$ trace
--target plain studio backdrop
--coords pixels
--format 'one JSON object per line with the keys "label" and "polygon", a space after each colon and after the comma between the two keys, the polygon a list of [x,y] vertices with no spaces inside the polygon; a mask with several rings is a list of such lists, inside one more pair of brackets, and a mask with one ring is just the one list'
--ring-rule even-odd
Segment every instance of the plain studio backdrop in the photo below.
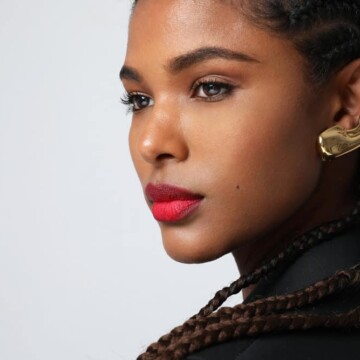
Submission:
{"label": "plain studio backdrop", "polygon": [[70,0],[56,1],[34,0],[0,0],[0,360],[114,360],[133,359],[151,342],[192,315],[220,288],[230,283],[238,275],[231,255],[204,265],[182,265],[168,258],[162,247],[159,229],[146,205],[129,155],[127,139],[131,118],[119,100],[123,92],[118,75],[124,60],[130,0]]}

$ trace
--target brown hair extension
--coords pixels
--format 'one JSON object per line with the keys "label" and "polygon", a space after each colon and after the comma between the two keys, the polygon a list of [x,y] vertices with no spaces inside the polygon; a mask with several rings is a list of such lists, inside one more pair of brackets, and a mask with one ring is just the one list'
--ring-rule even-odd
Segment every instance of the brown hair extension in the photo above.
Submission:
{"label": "brown hair extension", "polygon": [[285,295],[260,299],[247,304],[241,304],[232,308],[226,307],[214,312],[225,302],[228,297],[237,293],[248,286],[256,283],[264,276],[298,257],[308,249],[322,242],[332,238],[360,220],[360,200],[351,215],[341,220],[330,222],[311,231],[295,240],[283,251],[249,275],[242,276],[228,287],[218,291],[210,302],[195,315],[182,325],[175,328],[168,334],[163,336],[155,343],[149,346],[145,352],[136,359],[141,360],[181,359],[185,356],[207,346],[243,336],[287,329],[292,330],[303,330],[318,327],[353,327],[360,326],[359,316],[360,310],[356,309],[347,313],[334,315],[294,314],[288,311],[298,309],[322,300],[332,294],[342,292],[348,288],[360,283],[360,264],[351,269],[339,271],[332,276],[308,287],[303,290]]}
{"label": "brown hair extension", "polygon": [[154,356],[150,354],[140,359],[175,360],[180,360],[185,356],[207,346],[244,336],[250,336],[277,331],[286,330],[307,330],[322,327],[334,329],[348,328],[360,328],[360,306],[345,313],[318,315],[320,314],[302,314],[287,312],[279,314],[269,314],[250,318],[242,317],[230,320],[224,320],[219,323],[209,324],[203,329],[185,335]]}
{"label": "brown hair extension", "polygon": [[[295,309],[299,309],[303,307],[314,303],[336,293],[343,291],[360,283],[360,264],[359,264],[347,270],[342,270],[338,271],[333,275],[306,288],[289,294],[276,296],[271,296],[263,299],[259,299],[246,304],[240,304],[233,307],[224,307],[209,316],[213,319],[215,314],[217,317],[228,318],[228,319],[241,316],[246,317],[250,317],[263,315],[267,313]],[[198,317],[195,319],[188,320],[194,322],[203,320],[207,317]]]}
{"label": "brown hair extension", "polygon": [[[202,331],[205,335],[209,329],[213,332],[217,329],[221,331],[218,335],[218,340],[212,343],[225,341],[243,335],[255,335],[262,332],[255,326],[258,319],[265,319],[267,315],[273,315],[294,309],[299,309],[324,299],[329,296],[346,290],[356,285],[360,284],[360,264],[348,270],[337,271],[334,275],[326,279],[320,281],[302,290],[285,295],[273,296],[257,300],[247,304],[241,304],[234,307],[225,307],[212,314],[207,317],[200,316],[190,319],[180,327],[174,329],[170,337],[167,337],[167,341],[163,341],[161,345],[157,346],[156,353],[144,358],[149,359],[157,359],[169,355],[169,351],[173,351],[173,348],[185,346],[186,342],[184,339],[191,339],[188,345],[187,354],[197,350],[202,347],[201,344],[197,344],[192,340],[199,337]],[[230,333],[224,330],[231,324],[243,327],[236,332]],[[248,327],[247,334],[244,333],[244,327]],[[281,330],[281,327],[271,329],[274,330]],[[252,320],[245,320],[253,318],[254,324],[252,324]],[[251,330],[250,325],[254,327]],[[225,328],[221,327],[225,324]],[[269,332],[271,328],[267,328]]]}
{"label": "brown hair extension", "polygon": [[[211,325],[213,327],[217,324],[232,321],[237,321],[240,317],[245,318],[259,317],[268,314],[295,309],[299,309],[324,299],[329,296],[343,291],[356,285],[360,284],[360,264],[348,270],[337,271],[334,275],[318,282],[304,289],[285,295],[273,296],[257,300],[247,304],[240,304],[233,307],[224,307],[207,317],[201,316],[187,320],[181,327],[175,328],[167,339],[162,339],[162,343],[163,351],[167,352],[173,344],[180,342],[183,337],[187,334],[199,332]],[[159,347],[157,347],[157,355],[161,352]]]}

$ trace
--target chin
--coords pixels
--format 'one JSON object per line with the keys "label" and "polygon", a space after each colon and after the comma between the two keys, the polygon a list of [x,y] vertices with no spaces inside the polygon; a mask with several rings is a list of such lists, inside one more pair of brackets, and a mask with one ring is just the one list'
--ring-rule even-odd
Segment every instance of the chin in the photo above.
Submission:
{"label": "chin", "polygon": [[167,254],[174,260],[181,263],[192,264],[197,264],[209,262],[215,260],[232,251],[232,249],[226,249],[219,240],[219,238],[212,240],[210,236],[199,236],[181,229],[173,230],[175,229],[161,229],[163,245]]}

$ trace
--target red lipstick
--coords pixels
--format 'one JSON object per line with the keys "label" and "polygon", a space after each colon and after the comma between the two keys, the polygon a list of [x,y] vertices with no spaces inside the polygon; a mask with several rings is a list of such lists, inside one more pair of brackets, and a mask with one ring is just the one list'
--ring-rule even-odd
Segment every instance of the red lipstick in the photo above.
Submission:
{"label": "red lipstick", "polygon": [[184,219],[195,211],[198,207],[203,198],[201,195],[192,193],[188,190],[165,184],[154,185],[150,183],[145,187],[145,193],[149,200],[153,203],[151,210],[155,219],[161,222],[176,222]]}

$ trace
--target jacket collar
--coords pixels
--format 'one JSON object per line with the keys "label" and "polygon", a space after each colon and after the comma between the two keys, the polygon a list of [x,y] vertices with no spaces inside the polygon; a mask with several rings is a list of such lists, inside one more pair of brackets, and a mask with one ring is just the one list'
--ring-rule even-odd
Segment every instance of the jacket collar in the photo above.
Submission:
{"label": "jacket collar", "polygon": [[357,223],[340,234],[315,246],[307,251],[285,268],[281,268],[265,278],[261,280],[244,302],[245,303],[264,297],[290,293],[304,288],[314,283],[332,275],[338,270],[350,268],[360,262],[360,223]]}

